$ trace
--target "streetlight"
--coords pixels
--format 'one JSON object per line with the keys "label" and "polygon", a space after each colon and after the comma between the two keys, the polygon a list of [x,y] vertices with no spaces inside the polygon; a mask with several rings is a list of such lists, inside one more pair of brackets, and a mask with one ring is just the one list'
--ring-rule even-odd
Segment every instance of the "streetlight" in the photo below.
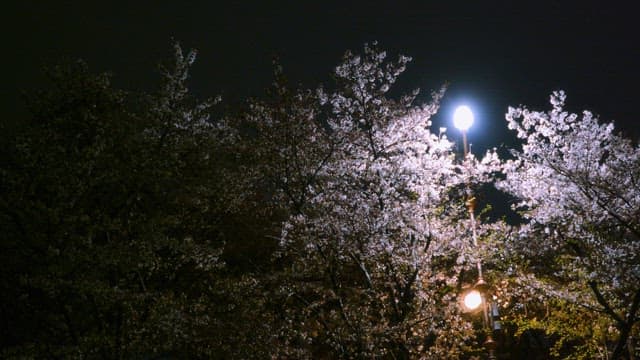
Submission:
{"label": "streetlight", "polygon": [[[470,291],[463,295],[463,306],[465,311],[470,312],[481,309],[483,314],[483,323],[487,338],[484,344],[488,351],[490,359],[495,359],[495,353],[496,343],[493,339],[491,331],[499,329],[500,325],[498,319],[498,310],[495,304],[488,304],[487,297],[487,292],[488,286],[483,278],[482,264],[479,258],[476,264],[478,276],[476,283]],[[462,105],[456,109],[453,116],[454,126],[461,131],[463,138],[463,160],[466,160],[469,152],[467,137],[467,130],[473,125],[474,119],[473,113],[468,106]],[[468,189],[466,204],[471,222],[472,238],[474,248],[478,247],[476,228],[475,209],[475,198],[472,194],[470,189]]]}
{"label": "streetlight", "polygon": [[477,290],[476,289],[472,289],[465,294],[463,298],[463,304],[466,310],[471,312],[472,311],[478,310],[481,304],[482,306],[482,297],[481,293]]}
{"label": "streetlight", "polygon": [[474,117],[473,113],[469,107],[465,105],[457,107],[453,116],[454,126],[461,131],[463,136],[464,154],[465,160],[469,151],[467,142],[467,138],[466,134],[468,129],[472,126],[474,121]]}

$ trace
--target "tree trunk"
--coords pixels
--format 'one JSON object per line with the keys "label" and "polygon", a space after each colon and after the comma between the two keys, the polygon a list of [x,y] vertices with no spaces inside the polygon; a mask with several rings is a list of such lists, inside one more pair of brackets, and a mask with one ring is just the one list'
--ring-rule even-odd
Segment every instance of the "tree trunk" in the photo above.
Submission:
{"label": "tree trunk", "polygon": [[615,348],[612,356],[612,360],[622,359],[624,349],[627,348],[629,357],[628,356],[629,360],[634,358],[633,353],[635,350],[630,343],[630,337],[631,331],[636,320],[636,314],[640,305],[640,288],[636,293],[634,297],[633,301],[626,318],[626,321],[622,321],[618,322],[620,329],[620,336]]}

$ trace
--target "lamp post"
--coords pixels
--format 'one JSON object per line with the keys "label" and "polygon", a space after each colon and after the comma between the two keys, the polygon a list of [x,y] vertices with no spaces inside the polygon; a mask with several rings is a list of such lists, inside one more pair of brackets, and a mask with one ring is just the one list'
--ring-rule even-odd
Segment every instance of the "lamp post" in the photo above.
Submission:
{"label": "lamp post", "polygon": [[[467,130],[473,125],[474,119],[473,113],[469,107],[465,105],[461,105],[455,110],[453,118],[455,127],[461,131],[463,138],[463,160],[466,160],[469,153],[469,148],[467,138]],[[475,197],[472,196],[470,188],[468,190],[468,197],[466,201],[466,205],[468,210],[471,222],[473,247],[478,247],[477,240],[475,214]],[[477,263],[478,281],[475,287],[481,287],[485,285],[483,277],[481,261],[479,259]]]}
{"label": "lamp post", "polygon": [[[463,304],[466,311],[473,311],[481,308],[483,315],[483,323],[487,338],[484,344],[488,351],[489,359],[495,359],[495,353],[496,343],[493,339],[492,335],[492,331],[497,329],[496,326],[499,326],[499,321],[494,321],[498,315],[496,306],[488,303],[487,295],[488,286],[484,280],[483,275],[482,262],[478,258],[476,265],[478,276],[477,280],[472,290],[468,291],[463,298]],[[464,105],[458,107],[455,111],[453,116],[454,126],[461,131],[463,138],[463,161],[467,160],[469,149],[467,138],[467,131],[473,125],[474,119],[473,113],[469,107]],[[475,198],[471,192],[470,188],[468,188],[466,204],[471,224],[473,247],[478,248],[476,228],[475,209]]]}

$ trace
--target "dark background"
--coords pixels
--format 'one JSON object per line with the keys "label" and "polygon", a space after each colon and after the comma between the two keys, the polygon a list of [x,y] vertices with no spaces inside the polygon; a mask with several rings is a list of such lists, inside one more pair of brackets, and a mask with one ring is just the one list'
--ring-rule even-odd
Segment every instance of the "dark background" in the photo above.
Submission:
{"label": "dark background", "polygon": [[640,48],[637,14],[630,1],[625,3],[586,1],[387,1],[200,1],[10,1],[4,5],[2,25],[5,38],[2,58],[1,115],[19,117],[27,114],[20,100],[20,92],[42,86],[41,65],[67,58],[83,58],[93,71],[113,71],[116,86],[134,89],[152,89],[157,80],[156,63],[171,56],[171,38],[179,40],[185,48],[197,48],[200,56],[193,72],[193,89],[200,97],[221,94],[228,103],[237,103],[249,96],[259,96],[271,81],[271,60],[275,54],[279,57],[290,80],[310,87],[330,81],[330,73],[346,49],[360,51],[364,43],[376,40],[393,55],[401,53],[414,58],[398,85],[402,89],[422,88],[421,100],[426,100],[429,92],[448,80],[450,86],[441,111],[435,120],[436,125],[449,122],[454,105],[466,101],[473,107],[478,123],[469,133],[477,151],[511,141],[503,120],[507,106],[520,104],[548,108],[548,96],[553,89],[565,89],[568,95],[568,109],[575,111],[590,109],[607,121],[614,120],[627,135],[637,138],[640,132],[635,123],[635,111],[638,95]]}

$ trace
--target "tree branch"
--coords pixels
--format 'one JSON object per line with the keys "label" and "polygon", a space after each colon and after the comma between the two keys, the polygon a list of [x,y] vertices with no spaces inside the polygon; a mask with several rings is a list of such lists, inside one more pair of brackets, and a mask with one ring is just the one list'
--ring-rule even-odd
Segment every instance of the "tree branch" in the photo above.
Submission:
{"label": "tree branch", "polygon": [[624,320],[616,313],[612,309],[607,301],[599,290],[595,281],[589,281],[588,284],[592,290],[599,304],[603,306],[605,313],[612,317],[621,327],[623,323],[624,325]]}

